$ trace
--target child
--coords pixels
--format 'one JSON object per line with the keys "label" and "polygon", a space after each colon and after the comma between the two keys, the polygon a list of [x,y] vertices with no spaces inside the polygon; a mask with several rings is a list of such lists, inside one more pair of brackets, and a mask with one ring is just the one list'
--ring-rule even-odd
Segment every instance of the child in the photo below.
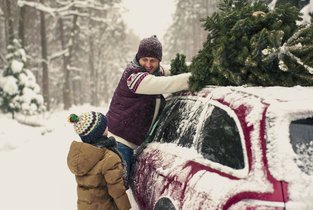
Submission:
{"label": "child", "polygon": [[70,148],[67,159],[68,166],[72,173],[75,174],[78,186],[77,188],[78,198],[77,205],[79,210],[129,210],[131,207],[126,191],[123,178],[124,172],[124,167],[120,155],[115,149],[116,143],[113,137],[107,138],[107,119],[103,114],[96,112],[87,112],[89,113],[84,113],[79,116],[72,114],[69,117],[69,121],[74,124],[74,128],[83,142],[73,141]]}

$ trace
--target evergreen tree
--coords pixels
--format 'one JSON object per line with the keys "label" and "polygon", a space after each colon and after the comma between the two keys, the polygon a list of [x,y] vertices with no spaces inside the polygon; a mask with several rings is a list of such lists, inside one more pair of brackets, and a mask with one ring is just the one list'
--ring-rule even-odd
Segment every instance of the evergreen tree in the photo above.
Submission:
{"label": "evergreen tree", "polygon": [[7,49],[8,53],[6,57],[8,63],[0,76],[0,108],[5,112],[11,112],[14,119],[14,113],[19,112],[24,113],[22,114],[30,115],[44,111],[45,109],[43,102],[43,98],[40,94],[40,88],[36,82],[35,78],[32,72],[25,68],[26,58],[26,54],[19,41],[14,39]]}
{"label": "evergreen tree", "polygon": [[171,66],[170,71],[172,75],[176,75],[181,73],[185,73],[188,72],[188,68],[186,64],[186,56],[182,54],[178,54],[180,53],[177,54],[175,59],[171,60]]}
{"label": "evergreen tree", "polygon": [[209,33],[202,49],[193,59],[190,68],[192,75],[190,82],[190,89],[195,92],[208,84],[217,85],[231,85],[235,86],[242,85],[272,86],[274,85],[287,86],[302,85],[304,86],[313,85],[313,47],[312,43],[313,35],[313,25],[297,25],[296,22],[301,20],[299,9],[288,4],[280,5],[271,11],[266,4],[261,2],[255,2],[252,4],[247,1],[240,1],[224,0],[220,7],[220,12],[214,14],[206,19],[204,26]]}

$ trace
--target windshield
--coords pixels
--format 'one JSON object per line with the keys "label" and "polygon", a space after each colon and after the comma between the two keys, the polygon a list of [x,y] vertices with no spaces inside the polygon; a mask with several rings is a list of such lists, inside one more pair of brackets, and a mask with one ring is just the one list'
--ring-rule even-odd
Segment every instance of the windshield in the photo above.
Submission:
{"label": "windshield", "polygon": [[309,175],[313,175],[313,118],[305,118],[307,119],[303,119],[292,121],[290,125],[290,133],[291,143],[294,151],[297,155],[296,162],[299,168],[304,172]]}

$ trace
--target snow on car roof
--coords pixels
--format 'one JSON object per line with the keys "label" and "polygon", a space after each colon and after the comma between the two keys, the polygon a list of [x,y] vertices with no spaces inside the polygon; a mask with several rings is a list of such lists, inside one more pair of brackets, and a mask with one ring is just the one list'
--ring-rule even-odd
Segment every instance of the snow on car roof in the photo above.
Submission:
{"label": "snow on car roof", "polygon": [[245,105],[252,108],[252,112],[248,116],[248,122],[253,124],[255,120],[259,119],[260,109],[262,109],[269,104],[270,107],[268,113],[279,116],[286,115],[290,115],[302,113],[305,115],[313,110],[313,87],[301,87],[303,86],[285,87],[276,86],[270,87],[256,87],[234,86],[208,86],[196,94],[196,95],[205,97],[209,97],[213,99],[217,100],[221,99],[229,104],[229,107],[236,108],[242,105]]}
{"label": "snow on car roof", "polygon": [[225,92],[223,93],[232,92],[237,92],[243,94],[249,94],[263,99],[268,103],[269,103],[274,100],[280,101],[284,101],[309,100],[313,100],[310,96],[313,96],[313,87],[305,87],[301,86],[287,87],[276,86],[268,87],[259,87],[237,86],[227,86],[223,87],[219,86],[208,86],[202,90],[204,91],[199,92],[210,92],[214,94]]}

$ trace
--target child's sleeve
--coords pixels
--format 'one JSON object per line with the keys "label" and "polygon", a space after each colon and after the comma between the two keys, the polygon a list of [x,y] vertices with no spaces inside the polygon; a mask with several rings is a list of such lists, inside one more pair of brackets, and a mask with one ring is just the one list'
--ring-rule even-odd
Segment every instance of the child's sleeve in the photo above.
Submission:
{"label": "child's sleeve", "polygon": [[107,184],[108,192],[112,198],[113,198],[115,203],[119,210],[129,210],[131,207],[128,197],[126,193],[126,189],[124,185],[123,177],[124,169],[122,163],[120,159],[116,154],[112,152],[111,154],[108,154],[108,158],[106,160],[106,167],[103,168],[104,179],[106,180]]}

